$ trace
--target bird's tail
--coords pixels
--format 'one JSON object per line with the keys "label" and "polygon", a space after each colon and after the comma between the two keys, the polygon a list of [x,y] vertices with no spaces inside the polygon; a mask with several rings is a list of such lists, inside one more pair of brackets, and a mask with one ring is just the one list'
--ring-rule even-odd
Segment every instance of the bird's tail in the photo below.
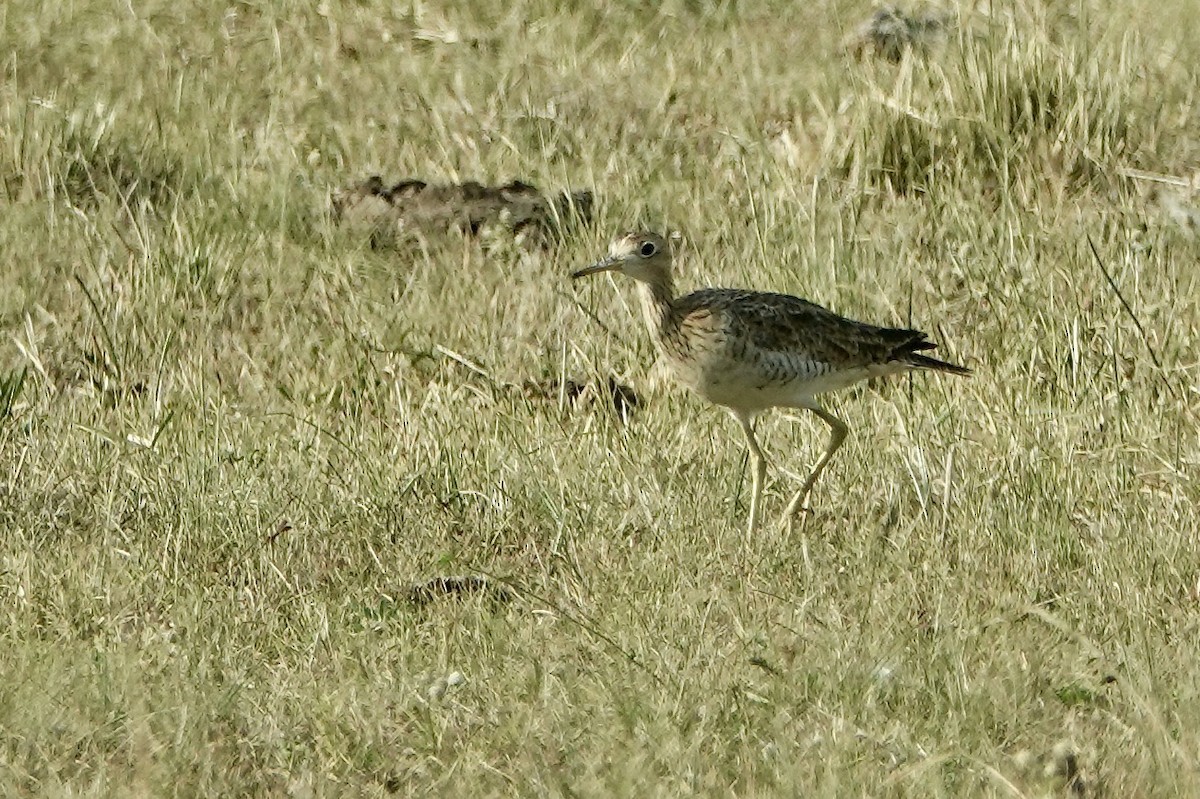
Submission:
{"label": "bird's tail", "polygon": [[917,353],[909,353],[903,360],[913,367],[945,372],[963,376],[968,376],[972,374],[971,369]]}

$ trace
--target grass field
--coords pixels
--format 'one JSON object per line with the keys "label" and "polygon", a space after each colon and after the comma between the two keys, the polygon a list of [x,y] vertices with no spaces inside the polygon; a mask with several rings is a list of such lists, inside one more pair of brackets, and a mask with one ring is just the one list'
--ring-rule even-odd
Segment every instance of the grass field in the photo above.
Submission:
{"label": "grass field", "polygon": [[[1189,2],[1015,0],[961,7],[945,45],[900,63],[846,58],[841,42],[872,10],[865,2],[618,3],[565,10],[540,0],[456,3],[13,1],[0,10],[0,796],[1195,796],[1200,794],[1200,481],[1200,257],[1194,196],[1143,173],[1190,181],[1200,168],[1200,28]],[[758,428],[771,457],[765,529],[745,542],[749,474],[740,433],[725,415],[662,382],[627,280],[569,281],[618,232],[637,225],[681,234],[680,287],[743,286],[796,293],[856,318],[929,330],[944,357],[974,368],[971,380],[919,375],[836,395],[830,405],[854,430],[812,497],[817,512],[787,538],[774,522],[827,435],[819,421],[768,416]],[[531,181],[545,190],[594,189],[595,217],[544,249],[494,231],[419,235],[382,248],[333,224],[326,210],[330,190],[373,173],[438,180]],[[626,422],[602,402],[556,402],[525,397],[523,381],[615,375],[645,397]],[[514,594],[507,605],[473,595],[412,605],[406,591],[416,580],[487,574]]]}

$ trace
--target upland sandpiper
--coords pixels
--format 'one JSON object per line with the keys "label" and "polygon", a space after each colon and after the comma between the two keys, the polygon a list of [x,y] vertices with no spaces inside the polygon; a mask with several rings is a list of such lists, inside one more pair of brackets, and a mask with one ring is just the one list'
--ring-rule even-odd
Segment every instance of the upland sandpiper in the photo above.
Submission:
{"label": "upland sandpiper", "polygon": [[573,279],[614,270],[638,281],[645,318],[658,348],[675,379],[700,396],[729,410],[746,436],[754,467],[747,536],[758,527],[766,459],[756,440],[751,420],[758,413],[774,407],[808,408],[830,427],[831,434],[825,451],[788,505],[783,519],[789,526],[819,477],[850,431],[847,425],[816,402],[817,394],[850,386],[865,379],[921,368],[969,376],[969,369],[920,354],[935,347],[921,331],[879,327],[847,319],[811,302],[790,295],[733,289],[702,289],[679,298],[675,297],[671,243],[655,233],[635,232],[616,237],[606,258],[572,273]]}

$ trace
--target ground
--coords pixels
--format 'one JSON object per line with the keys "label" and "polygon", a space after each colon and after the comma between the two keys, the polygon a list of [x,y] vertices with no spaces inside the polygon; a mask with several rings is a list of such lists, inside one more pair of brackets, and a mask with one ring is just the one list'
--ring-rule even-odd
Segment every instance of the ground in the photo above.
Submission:
{"label": "ground", "polygon": [[[0,794],[44,796],[1193,796],[1200,792],[1200,591],[1197,170],[1200,165],[1200,30],[1188,3],[1026,1],[950,7],[951,25],[890,61],[847,42],[873,9],[860,1],[560,5],[539,0],[445,3],[14,1],[0,11],[0,615]],[[745,539],[749,477],[742,439],[731,419],[661,381],[629,284],[613,278],[574,284],[566,277],[635,225],[679,234],[681,287],[738,286],[795,293],[865,321],[922,328],[974,376],[917,375],[842,393],[830,401],[853,433],[813,495],[814,513],[788,537],[775,524],[790,491],[824,444],[825,428],[811,418],[764,417],[759,434],[771,457],[765,528]],[[375,174],[390,180],[529,182],[548,192],[594,190],[593,218],[549,236],[406,230],[384,240],[336,225],[329,194]],[[521,386],[610,379],[631,385],[643,402],[618,414],[601,390],[573,399]],[[413,583],[454,575],[485,577],[496,590],[413,593]]]}

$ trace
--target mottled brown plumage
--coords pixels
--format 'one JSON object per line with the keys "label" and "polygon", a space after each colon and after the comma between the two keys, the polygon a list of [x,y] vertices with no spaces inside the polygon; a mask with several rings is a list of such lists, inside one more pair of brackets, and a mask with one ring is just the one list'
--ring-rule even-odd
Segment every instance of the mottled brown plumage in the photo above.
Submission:
{"label": "mottled brown plumage", "polygon": [[703,289],[679,298],[674,297],[671,245],[662,237],[652,233],[628,233],[613,240],[608,258],[572,273],[575,278],[606,271],[620,271],[638,281],[646,320],[662,355],[677,380],[707,400],[727,408],[744,430],[755,465],[748,533],[757,527],[766,460],[753,434],[752,416],[771,407],[808,408],[828,424],[832,432],[827,448],[789,504],[784,516],[789,525],[826,465],[848,434],[847,425],[818,405],[815,395],[846,387],[864,379],[916,369],[927,369],[968,376],[968,369],[921,354],[935,347],[921,331],[879,327],[844,318],[818,305],[790,295],[732,289]]}

